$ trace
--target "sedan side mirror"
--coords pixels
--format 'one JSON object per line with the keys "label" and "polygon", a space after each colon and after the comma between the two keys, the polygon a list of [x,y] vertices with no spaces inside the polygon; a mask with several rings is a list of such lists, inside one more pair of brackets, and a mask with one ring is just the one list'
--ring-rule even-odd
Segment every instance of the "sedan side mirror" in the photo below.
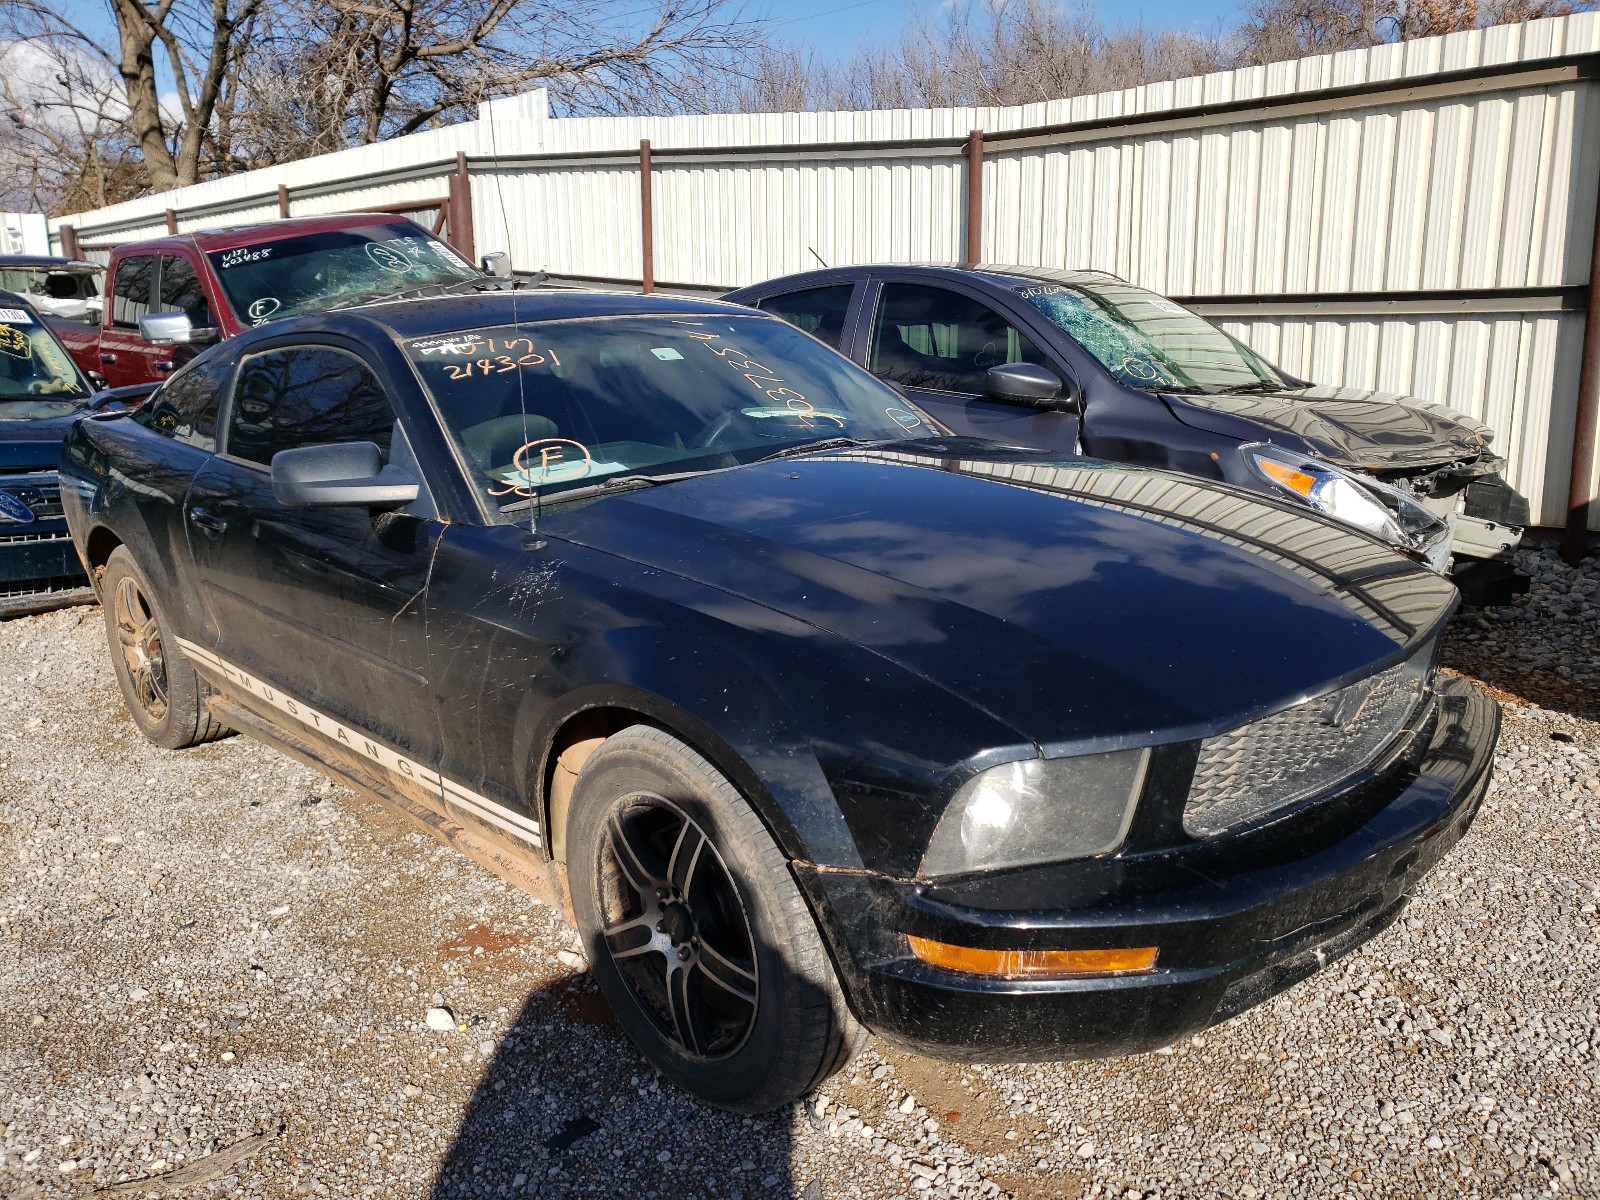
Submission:
{"label": "sedan side mirror", "polygon": [[505,251],[493,251],[483,255],[480,260],[480,267],[486,275],[497,278],[510,278],[513,274],[512,264],[509,252]]}
{"label": "sedan side mirror", "polygon": [[1052,411],[1075,413],[1081,411],[1082,393],[1076,382],[1070,381],[1064,384],[1061,378],[1047,368],[1032,363],[1012,363],[990,367],[986,373],[986,394],[989,399]]}
{"label": "sedan side mirror", "polygon": [[194,327],[187,313],[179,310],[145,315],[139,319],[140,334],[144,341],[154,346],[209,343],[219,339],[219,330],[213,327]]}
{"label": "sedan side mirror", "polygon": [[395,464],[383,465],[379,446],[370,442],[316,445],[280,451],[271,460],[271,479],[276,500],[288,507],[397,507],[417,500],[421,486],[415,475]]}

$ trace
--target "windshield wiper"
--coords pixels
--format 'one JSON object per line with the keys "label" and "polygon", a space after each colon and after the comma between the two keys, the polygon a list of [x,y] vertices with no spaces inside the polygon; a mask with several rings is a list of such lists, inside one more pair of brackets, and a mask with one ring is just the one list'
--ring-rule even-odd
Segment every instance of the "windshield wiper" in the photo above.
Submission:
{"label": "windshield wiper", "polygon": [[791,445],[762,456],[753,461],[762,462],[810,453],[839,449],[868,447],[887,444],[892,439],[870,440],[846,437],[836,437],[813,442]]}
{"label": "windshield wiper", "polygon": [[672,473],[651,475],[645,474],[613,475],[584,486],[521,498],[499,508],[501,515],[533,507],[536,503],[546,506],[567,501],[663,484],[706,474],[705,469]]}

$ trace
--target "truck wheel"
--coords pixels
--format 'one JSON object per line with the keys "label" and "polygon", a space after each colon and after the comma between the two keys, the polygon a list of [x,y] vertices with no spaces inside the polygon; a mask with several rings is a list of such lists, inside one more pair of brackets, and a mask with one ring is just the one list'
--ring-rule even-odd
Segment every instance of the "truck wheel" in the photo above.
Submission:
{"label": "truck wheel", "polygon": [[568,826],[568,867],[574,908],[598,983],[624,1028],[654,1065],[675,1084],[714,1107],[750,1115],[781,1106],[809,1092],[854,1055],[867,1036],[849,1011],[818,930],[780,849],[740,793],[702,757],[663,730],[637,725],[612,736],[588,759],[575,785]]}
{"label": "truck wheel", "polygon": [[167,749],[179,749],[210,741],[230,733],[205,707],[206,686],[177,646],[165,613],[147,579],[126,547],[118,547],[110,554],[102,580],[103,611],[114,670],[132,720],[149,740]]}

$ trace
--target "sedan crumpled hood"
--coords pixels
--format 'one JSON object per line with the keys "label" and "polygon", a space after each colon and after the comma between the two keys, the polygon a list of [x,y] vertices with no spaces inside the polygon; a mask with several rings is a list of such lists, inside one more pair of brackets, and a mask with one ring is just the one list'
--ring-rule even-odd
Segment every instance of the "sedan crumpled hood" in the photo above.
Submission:
{"label": "sedan crumpled hood", "polygon": [[[1394,659],[1429,633],[1455,603],[1452,586],[1358,533],[1246,493],[1181,476],[948,439],[770,462],[724,471],[545,514],[540,531],[741,596],[871,650],[969,701],[1040,744],[1124,745],[1215,733]],[[826,641],[818,643],[818,669],[826,670]],[[839,678],[839,688],[860,687],[861,680]]]}
{"label": "sedan crumpled hood", "polygon": [[1443,405],[1428,404],[1408,396],[1353,388],[1309,387],[1269,393],[1208,395],[1170,394],[1164,398],[1177,418],[1192,427],[1249,441],[1262,440],[1260,426],[1301,438],[1307,451],[1342,466],[1375,471],[1431,467],[1479,457],[1487,447],[1487,427]]}

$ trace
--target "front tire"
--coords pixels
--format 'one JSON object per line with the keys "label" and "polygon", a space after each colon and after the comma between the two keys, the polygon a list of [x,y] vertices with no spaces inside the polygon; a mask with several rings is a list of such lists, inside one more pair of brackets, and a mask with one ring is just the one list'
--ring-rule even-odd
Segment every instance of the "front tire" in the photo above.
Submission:
{"label": "front tire", "polygon": [[850,1059],[866,1038],[846,1004],[820,935],[783,855],[756,813],[725,778],[692,749],[660,729],[636,725],[609,738],[587,761],[574,788],[568,828],[568,864],[574,909],[598,983],[625,1030],[654,1065],[676,1085],[715,1107],[747,1115],[767,1111],[803,1096]]}
{"label": "front tire", "polygon": [[230,731],[213,717],[205,705],[206,686],[176,645],[169,619],[148,580],[126,547],[117,547],[109,557],[101,582],[102,607],[114,670],[132,721],[151,742],[168,749],[181,749],[220,738]]}

